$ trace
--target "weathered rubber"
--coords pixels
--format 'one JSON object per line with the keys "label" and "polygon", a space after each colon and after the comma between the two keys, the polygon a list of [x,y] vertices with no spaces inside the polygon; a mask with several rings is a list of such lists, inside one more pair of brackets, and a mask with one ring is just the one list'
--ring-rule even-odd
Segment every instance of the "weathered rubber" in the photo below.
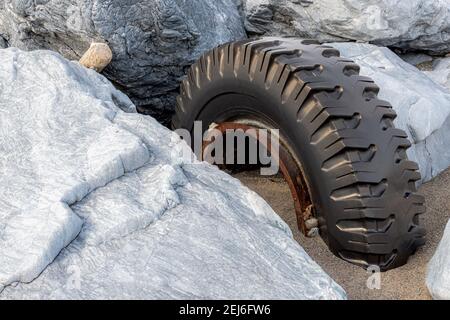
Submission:
{"label": "weathered rubber", "polygon": [[321,235],[333,253],[345,260],[364,267],[376,265],[384,271],[404,265],[417,248],[425,243],[425,230],[419,226],[419,216],[425,212],[424,198],[416,193],[416,181],[421,180],[417,164],[407,159],[406,151],[411,145],[405,132],[394,127],[393,120],[397,117],[390,104],[377,98],[379,89],[370,78],[359,76],[360,67],[352,61],[341,57],[338,50],[310,40],[270,38],[248,40],[224,45],[204,54],[190,69],[181,87],[176,114],[173,119],[173,127],[192,130],[194,121],[201,120],[205,129],[213,122],[217,123],[235,120],[241,117],[256,118],[280,130],[301,164],[320,225]]}

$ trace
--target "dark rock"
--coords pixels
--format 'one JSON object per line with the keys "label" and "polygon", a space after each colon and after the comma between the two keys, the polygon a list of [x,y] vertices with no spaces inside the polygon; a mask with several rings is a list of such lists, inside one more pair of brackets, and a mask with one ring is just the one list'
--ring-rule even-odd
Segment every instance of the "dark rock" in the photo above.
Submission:
{"label": "dark rock", "polygon": [[92,42],[107,42],[113,52],[113,61],[103,72],[117,87],[127,93],[141,111],[154,116],[167,125],[174,107],[174,102],[180,79],[184,74],[184,69],[189,65],[202,53],[222,43],[246,37],[239,7],[241,0],[219,0],[215,1],[193,0],[58,0],[5,0],[0,3],[0,33],[7,41],[9,45],[28,50],[45,48],[59,52],[69,59],[79,59],[88,48]]}
{"label": "dark rock", "polygon": [[434,54],[448,53],[450,49],[450,0],[411,0],[407,1],[377,0],[244,0],[246,20],[245,25],[248,32],[252,34],[277,36],[283,35],[313,38],[322,42],[339,41],[351,41],[368,42],[380,45],[400,48],[404,50],[422,50]]}

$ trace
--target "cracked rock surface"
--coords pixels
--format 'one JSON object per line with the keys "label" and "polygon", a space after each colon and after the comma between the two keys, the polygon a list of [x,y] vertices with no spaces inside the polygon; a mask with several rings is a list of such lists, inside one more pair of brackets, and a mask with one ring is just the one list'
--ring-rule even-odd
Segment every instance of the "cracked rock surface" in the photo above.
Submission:
{"label": "cracked rock surface", "polygon": [[380,98],[389,101],[399,116],[395,122],[397,127],[406,131],[413,145],[408,152],[410,159],[416,161],[419,165],[422,176],[422,181],[429,181],[450,166],[450,151],[447,145],[450,134],[450,89],[436,83],[424,72],[404,61],[389,49],[368,44],[346,43],[331,43],[330,45],[340,50],[342,56],[353,60],[361,66],[361,74],[372,78],[380,88]]}
{"label": "cracked rock surface", "polygon": [[174,133],[165,128],[152,118],[135,113],[134,106],[128,98],[115,89],[103,76],[48,51],[25,52],[11,48],[0,50],[0,199],[0,299],[150,299],[154,298],[179,299],[344,299],[346,293],[313,261],[293,238],[288,227],[261,198],[233,178],[212,166],[195,161],[189,147]]}
{"label": "cracked rock surface", "polygon": [[446,87],[450,90],[450,57],[446,57],[444,58],[436,59],[433,64],[432,69],[431,71],[426,71],[425,73],[436,82]]}
{"label": "cracked rock surface", "polygon": [[245,34],[242,18],[238,6],[241,0],[216,0],[212,1],[196,0],[118,0],[43,0],[39,1],[17,0],[1,0],[0,5],[0,47],[5,44],[23,49],[50,49],[63,54],[66,58],[78,60],[89,47],[92,42],[107,42],[113,52],[113,61],[104,72],[105,76],[126,93],[135,103],[140,111],[153,115],[164,124],[168,123],[174,109],[175,101],[174,92],[178,90],[180,78],[184,75],[184,68],[189,65],[204,52],[224,42],[244,38]]}
{"label": "cracked rock surface", "polygon": [[435,53],[448,53],[450,49],[450,0],[410,0],[406,1],[390,0],[245,0],[246,29],[251,33],[261,35],[292,35],[311,38],[324,42],[353,40],[373,43],[384,46],[392,46],[405,49],[420,49]]}

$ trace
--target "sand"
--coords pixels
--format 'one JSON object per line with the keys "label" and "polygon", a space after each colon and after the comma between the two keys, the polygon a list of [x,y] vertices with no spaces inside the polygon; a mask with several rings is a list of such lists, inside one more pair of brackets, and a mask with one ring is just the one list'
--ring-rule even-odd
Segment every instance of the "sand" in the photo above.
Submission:
{"label": "sand", "polygon": [[339,283],[347,292],[349,299],[402,299],[421,300],[432,299],[424,282],[428,263],[434,253],[441,238],[446,224],[450,217],[450,169],[432,181],[422,186],[419,191],[426,197],[428,211],[422,218],[422,224],[427,228],[427,244],[414,255],[406,266],[381,274],[380,289],[368,289],[367,282],[370,275],[366,270],[352,265],[336,257],[330,253],[327,247],[320,237],[309,239],[300,234],[296,226],[296,219],[291,196],[287,185],[282,177],[268,178],[260,177],[257,172],[245,172],[233,175],[250,188],[260,194],[289,225],[293,232],[295,238],[315,261]]}

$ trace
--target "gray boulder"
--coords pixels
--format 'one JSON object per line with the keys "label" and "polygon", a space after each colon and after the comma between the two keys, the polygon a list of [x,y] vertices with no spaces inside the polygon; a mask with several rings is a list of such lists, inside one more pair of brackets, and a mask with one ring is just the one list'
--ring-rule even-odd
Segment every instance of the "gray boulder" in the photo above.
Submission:
{"label": "gray boulder", "polygon": [[246,27],[249,32],[256,34],[279,35],[292,35],[315,38],[322,42],[355,40],[374,43],[385,46],[392,46],[407,49],[422,49],[435,53],[450,52],[450,0],[412,0],[408,1],[386,0],[245,0]]}
{"label": "gray boulder", "polygon": [[368,44],[346,43],[331,43],[331,45],[340,50],[342,56],[352,59],[361,66],[361,74],[371,77],[381,87],[380,98],[389,101],[393,106],[398,115],[396,125],[407,132],[413,145],[409,152],[409,158],[419,163],[423,181],[428,181],[450,166],[450,151],[446,143],[450,138],[450,90],[440,85],[434,81],[423,72],[403,60],[387,48]]}
{"label": "gray boulder", "polygon": [[445,57],[447,58],[437,59],[433,64],[433,70],[431,71],[427,71],[426,74],[430,77],[436,82],[446,87],[450,90],[450,57]]}
{"label": "gray boulder", "polygon": [[216,167],[196,160],[189,147],[177,134],[164,127],[151,117],[138,114],[130,100],[96,72],[66,60],[56,53],[43,50],[31,52],[10,48],[0,52],[0,299],[262,299],[344,299],[347,294],[307,254],[293,238],[290,229],[262,198]]}
{"label": "gray boulder", "polygon": [[195,0],[142,0],[42,0],[38,1],[18,0],[2,0],[0,4],[0,36],[6,40],[9,46],[13,46],[28,50],[44,48],[56,51],[71,59],[79,59],[89,47],[91,42],[107,42],[113,51],[113,60],[104,73],[115,85],[125,91],[136,104],[139,110],[150,114],[167,123],[175,104],[174,92],[178,90],[179,80],[184,74],[184,68],[191,63],[203,52],[221,43],[245,37],[242,18],[238,7],[241,0],[217,0],[213,1]]}
{"label": "gray boulder", "polygon": [[446,227],[443,237],[435,253],[428,266],[427,273],[426,283],[429,290],[434,300],[450,300],[450,221]]}

